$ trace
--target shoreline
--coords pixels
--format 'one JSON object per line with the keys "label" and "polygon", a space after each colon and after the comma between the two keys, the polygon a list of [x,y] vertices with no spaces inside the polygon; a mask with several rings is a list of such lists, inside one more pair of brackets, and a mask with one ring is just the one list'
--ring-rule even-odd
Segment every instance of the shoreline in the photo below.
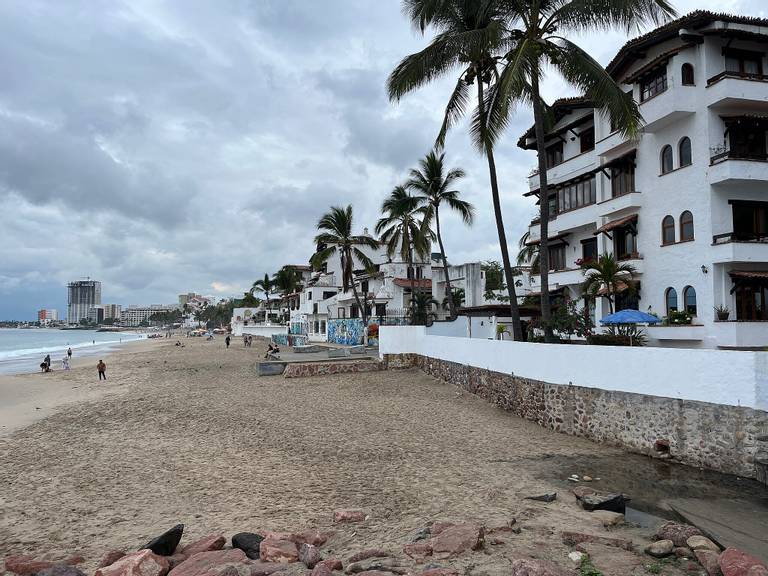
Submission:
{"label": "shoreline", "polygon": [[[97,399],[111,393],[119,392],[118,388],[109,381],[107,385],[99,385],[96,377],[95,362],[96,355],[85,354],[72,360],[70,371],[61,370],[59,362],[54,362],[54,371],[47,373],[0,374],[0,439],[54,414],[69,405]],[[109,377],[109,365],[127,354],[141,353],[150,348],[151,339],[139,339],[118,344],[116,348],[104,351],[103,358],[108,366],[107,376]],[[98,386],[93,385],[94,380]]]}

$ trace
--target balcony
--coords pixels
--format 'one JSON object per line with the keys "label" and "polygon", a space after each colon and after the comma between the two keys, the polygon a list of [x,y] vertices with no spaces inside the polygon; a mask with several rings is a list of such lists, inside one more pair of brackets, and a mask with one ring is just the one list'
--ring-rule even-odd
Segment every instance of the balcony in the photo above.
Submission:
{"label": "balcony", "polygon": [[609,217],[626,210],[635,210],[642,207],[642,196],[640,192],[637,191],[613,197],[607,200],[602,201],[597,205],[598,211],[598,216],[603,217]]}
{"label": "balcony", "polygon": [[636,141],[628,139],[617,131],[595,143],[595,153],[598,157],[611,158],[620,156],[628,152],[637,145]]}
{"label": "balcony", "polygon": [[768,235],[735,233],[730,232],[713,236],[712,249],[711,251],[713,264],[733,262],[764,262],[768,261]]}
{"label": "balcony", "polygon": [[[589,169],[596,167],[595,156],[594,151],[590,150],[567,159],[560,163],[549,168],[547,172],[548,183],[549,187],[578,176]],[[539,174],[537,169],[529,174],[529,186],[530,190],[537,190],[539,187]]]}
{"label": "balcony", "polygon": [[575,285],[581,284],[584,280],[583,270],[580,268],[571,268],[557,271],[550,271],[548,276],[550,288],[552,289],[564,286]]}
{"label": "balcony", "polygon": [[680,88],[671,87],[661,93],[640,103],[640,111],[645,122],[643,130],[647,133],[654,133],[659,131],[673,123],[693,114],[697,111],[695,98],[690,97],[684,98]]}
{"label": "balcony", "polygon": [[733,151],[724,146],[710,147],[710,166],[707,173],[709,184],[714,185],[741,183],[752,181],[768,181],[768,155],[760,151],[754,153]]}
{"label": "balcony", "polygon": [[635,270],[636,274],[642,274],[644,270],[644,261],[641,255],[635,254],[628,257],[618,259],[618,262],[622,264],[628,264],[632,266]]}
{"label": "balcony", "polygon": [[707,106],[711,108],[735,108],[742,107],[756,108],[760,110],[768,110],[768,92],[766,84],[768,80],[768,75],[758,74],[742,73],[731,71],[725,71],[714,76],[707,81],[706,100]]}

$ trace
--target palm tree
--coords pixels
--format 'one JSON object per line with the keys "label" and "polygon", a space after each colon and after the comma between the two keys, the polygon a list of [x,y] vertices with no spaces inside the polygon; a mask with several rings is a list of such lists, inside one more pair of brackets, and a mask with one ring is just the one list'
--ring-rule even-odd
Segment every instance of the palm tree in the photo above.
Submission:
{"label": "palm tree", "polygon": [[415,295],[410,312],[411,320],[413,324],[428,324],[430,320],[436,319],[436,315],[434,309],[438,304],[437,300],[434,299],[430,293],[420,292]]}
{"label": "palm tree", "polygon": [[493,148],[497,133],[496,124],[489,122],[486,85],[490,88],[497,80],[497,62],[510,49],[510,40],[507,31],[511,16],[510,7],[512,0],[403,0],[403,9],[412,24],[423,34],[431,27],[437,34],[426,48],[403,59],[388,78],[387,86],[390,100],[398,101],[407,94],[453,72],[458,72],[456,85],[448,101],[442,126],[435,145],[442,149],[448,129],[464,116],[470,100],[470,86],[475,84],[477,106],[472,118],[470,132],[475,145],[487,158],[496,224],[510,304],[514,340],[523,340],[514,280],[501,209],[499,189]]}
{"label": "palm tree", "polygon": [[444,202],[451,209],[459,214],[466,225],[472,225],[474,217],[474,207],[470,203],[459,198],[460,191],[449,189],[454,182],[465,176],[465,172],[459,168],[452,169],[445,172],[444,163],[444,153],[438,153],[433,149],[424,158],[420,160],[418,169],[412,169],[406,187],[417,192],[427,205],[424,217],[424,223],[431,228],[431,222],[434,217],[436,236],[440,250],[445,275],[446,291],[451,319],[456,319],[456,307],[451,297],[452,289],[449,276],[447,259],[441,232],[439,207]]}
{"label": "palm tree", "polygon": [[395,255],[399,255],[402,261],[407,263],[411,281],[411,302],[413,306],[416,291],[415,286],[414,255],[418,256],[422,261],[429,257],[431,242],[433,235],[427,223],[426,218],[428,208],[422,205],[422,198],[411,196],[404,186],[396,186],[388,197],[383,201],[381,209],[384,215],[377,223],[375,229],[390,258]]}
{"label": "palm tree", "polygon": [[649,23],[658,24],[675,15],[675,11],[667,0],[510,0],[506,3],[515,13],[513,26],[520,24],[520,29],[512,29],[508,36],[511,46],[504,56],[505,65],[491,90],[489,101],[490,134],[499,134],[506,125],[513,105],[522,102],[531,103],[533,108],[535,137],[538,161],[541,239],[539,250],[541,285],[541,314],[547,343],[555,340],[550,321],[551,313],[548,284],[549,259],[548,244],[549,202],[545,141],[550,113],[540,94],[540,84],[545,71],[550,66],[559,72],[565,81],[579,90],[585,99],[608,115],[624,136],[632,137],[638,134],[642,119],[636,103],[589,54],[565,37],[569,34],[582,34],[588,31],[601,31],[622,28],[629,32]]}
{"label": "palm tree", "polygon": [[630,264],[618,262],[612,254],[604,253],[598,259],[589,261],[582,265],[585,276],[582,286],[583,293],[594,299],[600,296],[604,297],[608,300],[610,313],[614,312],[614,295],[624,290],[634,291],[636,287],[633,280],[638,271]]}
{"label": "palm tree", "polygon": [[462,288],[457,288],[450,293],[450,295],[446,294],[441,305],[444,310],[450,309],[452,304],[454,310],[459,307],[465,302],[465,290]]}
{"label": "palm tree", "polygon": [[363,322],[363,343],[367,346],[367,325],[368,317],[366,305],[361,302],[353,276],[356,261],[369,270],[373,269],[373,263],[360,247],[377,248],[379,244],[377,240],[367,235],[353,235],[353,212],[352,205],[346,207],[331,206],[330,211],[322,216],[318,222],[317,228],[320,232],[315,238],[315,243],[321,248],[312,257],[310,261],[313,268],[317,269],[325,263],[330,257],[338,252],[341,258],[342,280],[343,291],[347,291],[351,287],[357,306],[360,311]]}
{"label": "palm tree", "polygon": [[533,274],[537,274],[540,268],[539,253],[540,252],[538,243],[529,243],[530,236],[530,232],[526,231],[521,237],[519,241],[519,249],[516,261],[518,266],[529,265]]}
{"label": "palm tree", "polygon": [[265,293],[266,303],[266,308],[265,319],[268,323],[269,319],[270,299],[270,295],[274,290],[276,286],[270,277],[268,273],[265,273],[264,278],[255,281],[252,286],[250,291],[252,295],[256,290]]}
{"label": "palm tree", "polygon": [[281,267],[273,277],[273,287],[277,288],[284,294],[295,292],[300,282],[300,276],[296,269],[289,265]]}

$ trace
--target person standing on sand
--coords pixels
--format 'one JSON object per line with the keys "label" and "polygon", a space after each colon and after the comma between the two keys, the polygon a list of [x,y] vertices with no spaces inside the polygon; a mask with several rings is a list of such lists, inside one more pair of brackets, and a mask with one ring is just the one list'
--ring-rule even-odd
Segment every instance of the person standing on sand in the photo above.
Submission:
{"label": "person standing on sand", "polygon": [[225,339],[226,348],[228,348],[230,347],[230,343],[231,339],[229,335],[227,335]]}
{"label": "person standing on sand", "polygon": [[104,360],[99,360],[97,367],[100,382],[102,379],[106,381],[106,364],[102,361]]}
{"label": "person standing on sand", "polygon": [[72,351],[70,346],[67,351],[67,358],[71,360],[72,355]]}

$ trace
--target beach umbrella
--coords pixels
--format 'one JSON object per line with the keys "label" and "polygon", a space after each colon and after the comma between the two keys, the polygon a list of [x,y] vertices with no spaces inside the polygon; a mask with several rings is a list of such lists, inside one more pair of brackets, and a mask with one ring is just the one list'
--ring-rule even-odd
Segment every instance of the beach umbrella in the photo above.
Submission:
{"label": "beach umbrella", "polygon": [[[616,325],[656,324],[660,322],[660,319],[654,316],[638,310],[630,309],[625,309],[604,317],[600,320],[601,324]],[[632,336],[630,333],[630,346],[632,346]]]}

